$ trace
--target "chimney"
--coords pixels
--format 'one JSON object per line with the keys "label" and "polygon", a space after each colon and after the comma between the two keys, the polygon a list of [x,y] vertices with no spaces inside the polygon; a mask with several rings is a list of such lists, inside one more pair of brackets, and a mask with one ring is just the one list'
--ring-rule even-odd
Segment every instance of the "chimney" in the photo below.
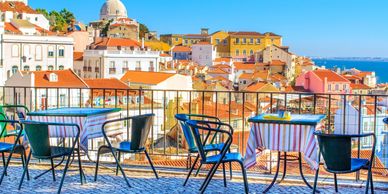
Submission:
{"label": "chimney", "polygon": [[208,35],[208,33],[209,29],[207,28],[201,28],[201,35]]}
{"label": "chimney", "polygon": [[142,41],[142,50],[144,50],[145,46],[145,42],[144,44],[145,40],[145,38],[143,36]]}

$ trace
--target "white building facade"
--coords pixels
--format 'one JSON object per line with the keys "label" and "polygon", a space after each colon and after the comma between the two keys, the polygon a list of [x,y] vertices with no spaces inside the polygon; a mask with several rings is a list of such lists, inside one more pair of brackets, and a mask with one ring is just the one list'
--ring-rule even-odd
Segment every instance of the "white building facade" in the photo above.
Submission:
{"label": "white building facade", "polygon": [[0,86],[3,86],[6,80],[19,70],[28,71],[51,70],[57,70],[73,68],[73,46],[74,42],[72,37],[57,36],[24,35],[17,35],[0,33],[0,59],[1,57],[0,66]]}
{"label": "white building facade", "polygon": [[192,60],[200,65],[205,66],[212,66],[214,59],[215,61],[217,51],[216,48],[216,47],[209,43],[200,43],[192,45]]}
{"label": "white building facade", "polygon": [[130,70],[158,72],[159,71],[160,53],[159,51],[123,50],[85,50],[83,57],[83,67],[77,67],[79,66],[74,67],[75,72],[83,71],[80,76],[84,78],[115,78],[120,79],[124,75],[126,71]]}

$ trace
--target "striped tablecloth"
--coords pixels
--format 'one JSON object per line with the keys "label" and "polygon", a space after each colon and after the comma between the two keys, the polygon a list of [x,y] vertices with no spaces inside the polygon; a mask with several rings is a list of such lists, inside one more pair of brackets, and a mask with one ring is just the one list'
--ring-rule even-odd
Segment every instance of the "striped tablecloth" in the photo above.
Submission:
{"label": "striped tablecloth", "polygon": [[[44,122],[67,123],[71,123],[78,124],[80,128],[80,146],[84,151],[88,151],[88,139],[103,137],[102,130],[102,126],[105,121],[111,120],[120,118],[120,112],[113,112],[107,113],[94,115],[82,116],[58,116],[60,115],[52,116],[43,115],[35,116],[29,116],[28,120]],[[50,137],[76,137],[76,131],[73,127],[55,126],[50,126],[49,130]],[[118,122],[113,124],[107,125],[105,129],[107,136],[115,136],[123,134],[122,127],[122,122]]]}
{"label": "striped tablecloth", "polygon": [[300,152],[304,154],[305,161],[310,165],[312,169],[316,169],[318,166],[318,145],[313,132],[317,129],[322,127],[321,122],[322,118],[317,122],[299,124],[296,122],[286,122],[282,121],[278,123],[274,121],[267,122],[263,120],[259,120],[251,119],[251,129],[247,145],[244,163],[245,168],[250,168],[256,164],[256,157],[261,155],[264,149],[267,149],[272,151],[291,152]]}

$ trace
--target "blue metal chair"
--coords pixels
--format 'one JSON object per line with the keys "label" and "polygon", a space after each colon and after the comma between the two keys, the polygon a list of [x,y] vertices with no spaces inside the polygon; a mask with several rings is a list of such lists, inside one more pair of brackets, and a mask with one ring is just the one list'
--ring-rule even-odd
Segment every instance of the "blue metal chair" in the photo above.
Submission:
{"label": "blue metal chair", "polygon": [[[120,170],[127,185],[131,187],[126,176],[124,171],[120,163],[120,159],[121,153],[139,153],[144,152],[157,179],[158,179],[158,175],[153,165],[151,158],[150,158],[146,149],[146,142],[151,128],[153,124],[153,119],[155,115],[153,114],[142,115],[113,120],[108,121],[103,124],[102,129],[105,141],[107,142],[107,145],[103,145],[99,147],[98,151],[94,181],[97,181],[98,169],[99,163],[99,159],[101,154],[110,153],[112,154],[115,160],[116,164],[116,175],[118,174],[118,170]],[[119,122],[127,122],[127,126],[131,121],[131,141],[126,141],[120,142],[119,147],[114,147],[110,141],[105,131],[105,128],[112,124],[118,123]]]}
{"label": "blue metal chair", "polygon": [[[7,175],[7,169],[10,161],[12,157],[13,153],[19,154],[21,155],[21,159],[23,166],[24,167],[26,163],[26,159],[25,150],[24,146],[20,144],[20,140],[22,132],[22,126],[19,121],[13,120],[7,120],[6,116],[2,113],[0,113],[0,124],[2,124],[1,133],[0,132],[0,137],[3,137],[3,135],[7,130],[7,126],[10,125],[14,127],[18,126],[20,129],[13,143],[0,142],[0,151],[2,155],[3,167],[3,172],[0,179],[0,184],[1,184],[5,175]],[[9,155],[7,161],[5,161],[5,157],[4,155],[5,153],[9,153]],[[27,178],[29,181],[29,176],[28,169],[27,170]]]}
{"label": "blue metal chair", "polygon": [[[197,119],[204,120],[204,119],[221,123],[220,119],[216,117],[206,115],[194,114],[176,114],[175,117],[178,121],[181,129],[182,129],[183,134],[188,145],[188,166],[191,166],[188,174],[184,182],[183,186],[185,186],[187,183],[195,166],[198,161],[199,157],[198,150],[197,146],[195,145],[195,141],[189,126],[187,125],[186,121],[191,120],[195,120]],[[204,146],[204,151],[206,152],[210,152],[215,151],[220,152],[226,144],[222,143],[218,144],[213,144],[214,141],[217,136],[216,132],[212,137],[211,143]],[[193,164],[189,164],[191,163],[191,154],[194,154],[192,153],[197,153],[197,155],[195,159]],[[198,174],[200,169],[201,169],[202,163],[201,163],[198,168],[196,173],[195,176]],[[232,177],[232,166],[230,163],[230,180]],[[208,139],[211,133],[212,132],[209,132],[206,137],[206,141]],[[226,178],[224,175],[224,184],[226,184]]]}
{"label": "blue metal chair", "polygon": [[[22,121],[25,120],[26,116],[26,115],[29,111],[29,110],[26,106],[20,105],[3,105],[1,106],[0,107],[0,113],[2,113],[5,115],[8,120],[16,120]],[[17,125],[13,130],[5,131],[1,137],[9,137],[14,136],[15,138],[18,134],[20,129],[18,128],[19,126]],[[12,116],[11,114],[11,119],[7,116],[7,112],[8,114],[10,111],[13,115]],[[17,119],[16,117],[17,115]],[[12,117],[13,116],[13,119]]]}
{"label": "blue metal chair", "polygon": [[[54,182],[55,180],[55,169],[53,159],[56,158],[68,157],[57,193],[60,193],[62,188],[66,173],[70,164],[71,158],[75,150],[77,150],[78,161],[80,176],[80,181],[83,185],[83,174],[80,155],[79,142],[80,128],[77,124],[61,123],[51,123],[41,122],[25,121],[20,122],[25,126],[25,131],[31,150],[29,154],[25,168],[19,186],[19,190],[20,190],[32,155],[36,159],[47,159],[51,161],[51,169]],[[68,146],[52,146],[50,143],[49,126],[55,126],[70,127],[76,130],[75,137],[71,137],[73,142]],[[78,145],[77,149],[76,149],[76,145]]]}
{"label": "blue metal chair", "polygon": [[[368,193],[369,189],[369,182],[371,185],[371,192],[374,193],[373,184],[372,174],[371,170],[373,161],[374,159],[376,143],[376,138],[374,133],[362,134],[349,135],[331,134],[324,134],[319,131],[314,133],[318,140],[319,146],[319,160],[320,158],[321,154],[324,160],[324,166],[325,170],[329,172],[334,174],[335,190],[338,193],[337,178],[337,174],[353,173],[362,169],[368,170],[368,176],[366,185],[366,189],[365,193]],[[351,144],[352,138],[365,138],[368,137],[373,137],[373,144],[372,151],[370,159],[351,158]],[[319,175],[319,167],[316,172],[313,190],[314,194],[316,191],[318,175]]]}
{"label": "blue metal chair", "polygon": [[[200,159],[201,164],[211,164],[212,166],[205,180],[200,188],[200,193],[204,193],[207,187],[218,168],[220,164],[223,164],[232,162],[236,162],[240,164],[244,181],[244,185],[245,193],[249,193],[248,182],[245,168],[244,168],[242,155],[239,153],[228,153],[230,147],[233,141],[232,132],[233,134],[233,128],[229,125],[224,123],[211,121],[191,120],[185,121],[190,127],[195,140],[196,145],[198,148],[198,154],[200,155],[201,161]],[[226,140],[224,143],[225,145],[219,153],[214,155],[208,156],[204,148],[207,144],[206,143],[206,139],[202,140],[200,131],[205,132],[219,133],[223,134],[227,136]],[[210,127],[213,125],[218,126],[217,128]],[[223,172],[225,177],[225,169]],[[225,128],[229,130],[225,130]]]}

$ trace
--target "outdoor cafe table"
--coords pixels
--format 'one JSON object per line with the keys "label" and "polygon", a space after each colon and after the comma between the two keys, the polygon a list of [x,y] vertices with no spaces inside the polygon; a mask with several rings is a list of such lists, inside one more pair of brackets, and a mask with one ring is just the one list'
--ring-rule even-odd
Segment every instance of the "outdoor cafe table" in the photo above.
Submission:
{"label": "outdoor cafe table", "polygon": [[269,186],[264,190],[264,194],[272,187],[276,180],[279,172],[280,157],[280,153],[284,151],[284,170],[282,179],[280,181],[284,179],[286,172],[287,152],[298,152],[299,156],[298,157],[300,173],[303,180],[308,187],[312,188],[303,175],[302,168],[301,153],[304,153],[304,160],[309,164],[312,169],[316,169],[319,167],[318,160],[318,146],[313,133],[314,131],[323,127],[322,122],[326,115],[312,115],[302,114],[304,115],[292,114],[290,120],[270,120],[263,117],[267,114],[262,114],[257,116],[253,117],[248,120],[251,124],[251,128],[246,151],[244,163],[245,168],[249,168],[255,165],[257,154],[261,154],[264,149],[278,152],[277,169],[273,180]]}
{"label": "outdoor cafe table", "polygon": [[[31,112],[27,114],[28,116],[27,120],[43,122],[66,123],[72,123],[77,124],[80,128],[80,145],[81,149],[87,153],[88,149],[88,139],[103,137],[102,128],[103,123],[107,121],[120,118],[121,114],[121,109],[117,108],[59,108],[57,109],[50,109],[41,111]],[[55,137],[59,138],[68,137],[75,137],[76,131],[72,127],[54,126],[49,126],[49,133],[50,137]],[[114,136],[122,134],[121,123],[107,126],[105,130],[108,136]]]}

